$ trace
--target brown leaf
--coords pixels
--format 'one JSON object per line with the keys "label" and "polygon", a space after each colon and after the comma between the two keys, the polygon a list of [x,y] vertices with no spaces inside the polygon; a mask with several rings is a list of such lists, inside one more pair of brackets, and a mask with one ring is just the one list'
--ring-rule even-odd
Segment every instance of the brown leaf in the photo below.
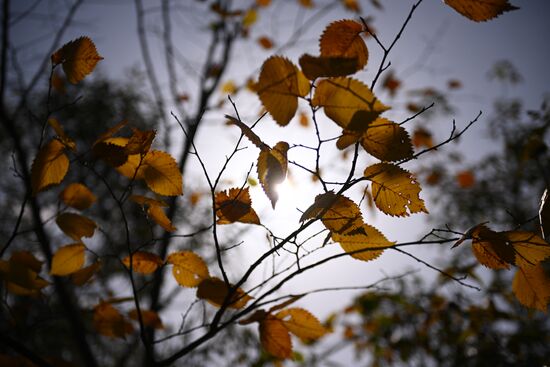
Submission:
{"label": "brown leaf", "polygon": [[380,117],[371,123],[361,137],[361,145],[368,153],[382,161],[398,161],[412,157],[413,151],[410,137],[405,129],[398,124]]}
{"label": "brown leaf", "polygon": [[105,302],[101,302],[95,306],[93,312],[93,326],[99,334],[110,337],[121,338],[125,338],[125,336],[133,332],[132,324],[130,324],[120,312],[109,303]]}
{"label": "brown leaf", "polygon": [[301,216],[300,221],[314,218],[322,214],[321,219],[326,228],[333,233],[344,234],[356,231],[363,226],[363,218],[359,207],[350,199],[342,195],[338,195],[331,191],[319,195],[315,198],[315,202]]}
{"label": "brown leaf", "polygon": [[80,210],[84,210],[88,208],[97,200],[95,196],[85,185],[78,183],[72,183],[65,188],[59,195],[60,200],[61,200],[67,205],[73,208]]}
{"label": "brown leaf", "polygon": [[289,332],[283,321],[273,316],[267,316],[264,320],[260,321],[259,326],[260,340],[261,344],[265,351],[274,356],[281,359],[286,359],[291,357],[292,353],[292,344]]}
{"label": "brown leaf", "polygon": [[366,66],[368,59],[368,50],[361,36],[363,29],[363,25],[353,20],[341,20],[332,23],[325,29],[320,39],[320,52],[322,57],[336,57],[353,58],[357,60],[357,70],[361,70]]}
{"label": "brown leaf", "polygon": [[316,57],[308,54],[305,54],[300,57],[299,62],[300,65],[304,74],[308,79],[313,80],[320,77],[337,77],[350,75],[358,71],[358,59],[349,57]]}
{"label": "brown leaf", "polygon": [[69,237],[79,242],[83,237],[92,237],[94,233],[97,226],[95,222],[88,218],[81,215],[74,213],[66,212],[58,215],[56,219],[56,222],[60,229]]}
{"label": "brown leaf", "polygon": [[155,271],[163,264],[163,260],[157,255],[153,253],[142,251],[138,251],[132,254],[132,259],[130,260],[130,256],[125,257],[122,261],[125,266],[130,269],[130,262],[132,263],[132,271],[143,274],[149,274]]}
{"label": "brown leaf", "polygon": [[[223,280],[216,277],[213,277],[202,280],[198,286],[197,293],[197,297],[205,300],[217,307],[221,307],[230,290]],[[230,298],[228,308],[240,309],[243,308],[251,298],[251,297],[240,288],[238,288]],[[229,287],[233,287],[230,284]]]}
{"label": "brown leaf", "polygon": [[261,224],[258,217],[252,206],[252,202],[250,196],[248,187],[242,189],[238,188],[232,188],[227,191],[217,193],[215,197],[216,210],[216,214],[219,218],[217,222],[219,224],[227,224],[235,222],[258,224]]}
{"label": "brown leaf", "polygon": [[[164,326],[157,312],[154,311],[141,309],[141,313],[143,325],[147,327],[151,327],[155,329],[164,329]],[[130,319],[138,321],[139,319],[138,313],[136,309],[132,309],[128,314]]]}
{"label": "brown leaf", "polygon": [[95,44],[87,37],[81,37],[64,45],[51,56],[52,63],[56,65],[61,63],[68,80],[70,83],[75,84],[82,80],[84,77],[92,72],[99,61],[103,59],[97,52]]}
{"label": "brown leaf", "polygon": [[373,250],[376,248],[386,248],[394,245],[394,242],[387,240],[385,236],[375,228],[367,224],[363,223],[357,230],[346,233],[347,234],[332,233],[332,237],[333,241],[340,243],[341,247],[354,258],[364,261],[368,261],[376,259],[383,253],[384,249],[378,250]]}
{"label": "brown leaf", "polygon": [[271,149],[261,151],[258,157],[257,168],[258,177],[261,185],[264,191],[270,200],[273,208],[274,208],[278,199],[278,194],[275,187],[286,178],[288,166],[287,153],[289,146],[287,142],[279,142]]}
{"label": "brown leaf", "polygon": [[486,21],[494,18],[505,12],[515,10],[519,8],[510,4],[508,0],[444,0],[444,3],[448,5],[462,15],[476,22]]}

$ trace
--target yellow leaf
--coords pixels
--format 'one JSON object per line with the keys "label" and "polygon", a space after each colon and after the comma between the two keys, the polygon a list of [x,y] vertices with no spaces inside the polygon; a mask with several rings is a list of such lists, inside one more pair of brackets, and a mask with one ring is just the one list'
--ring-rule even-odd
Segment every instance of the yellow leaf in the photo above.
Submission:
{"label": "yellow leaf", "polygon": [[85,258],[85,247],[81,242],[60,247],[53,256],[50,275],[65,276],[74,273],[83,267]]}
{"label": "yellow leaf", "polygon": [[428,213],[423,200],[418,196],[421,190],[420,186],[412,174],[395,165],[387,163],[377,163],[366,168],[364,175],[368,180],[372,181],[372,195],[376,206],[384,213],[394,216],[407,216],[413,213],[423,212]]}
{"label": "yellow leaf", "polygon": [[309,93],[310,87],[309,82],[298,68],[286,58],[278,56],[273,56],[265,61],[262,66],[258,82],[256,86],[259,97],[263,105],[277,123],[282,126],[286,126],[294,116],[296,112],[298,104],[298,97],[304,97]]}
{"label": "yellow leaf", "polygon": [[508,0],[444,0],[445,3],[462,15],[476,22],[485,21],[492,19],[507,11],[520,9],[510,4]]}
{"label": "yellow leaf", "polygon": [[164,201],[151,198],[145,196],[137,195],[132,195],[128,198],[136,203],[142,206],[155,206],[166,207],[168,206]]}
{"label": "yellow leaf", "polygon": [[177,228],[173,226],[170,220],[166,215],[164,211],[161,206],[156,205],[152,205],[148,207],[147,213],[148,217],[152,219],[155,223],[162,227],[162,228],[168,232],[173,232],[177,230]]}
{"label": "yellow leaf", "polygon": [[69,168],[69,159],[64,153],[65,146],[59,141],[55,139],[53,139],[39,150],[33,162],[31,169],[31,183],[33,195],[34,195],[52,186],[59,184],[66,175]]}
{"label": "yellow leaf", "polygon": [[150,130],[142,131],[132,127],[133,133],[124,147],[124,152],[126,155],[141,154],[146,154],[149,150],[153,140],[154,140],[156,133],[154,130]]}
{"label": "yellow leaf", "polygon": [[124,338],[127,334],[131,334],[133,331],[133,327],[118,310],[109,303],[101,302],[93,308],[93,326],[99,334],[110,337]]}
{"label": "yellow leaf", "polygon": [[172,271],[174,277],[178,284],[185,287],[196,287],[204,280],[210,277],[207,265],[200,256],[190,251],[181,251],[170,254],[167,259],[167,262],[174,265]]}
{"label": "yellow leaf", "polygon": [[302,221],[316,217],[325,211],[321,218],[323,225],[333,233],[343,234],[353,232],[362,227],[363,223],[362,215],[359,206],[348,198],[342,195],[337,195],[332,191],[316,196],[314,204],[309,207],[303,214],[299,220]]}
{"label": "yellow leaf", "polygon": [[299,62],[300,65],[304,74],[308,79],[313,80],[320,77],[334,77],[345,76],[353,74],[358,70],[358,59],[349,57],[317,57],[305,54],[300,57]]}
{"label": "yellow leaf", "polygon": [[238,188],[232,188],[227,191],[217,193],[215,198],[216,212],[218,219],[217,224],[227,224],[235,222],[249,223],[256,224],[261,224],[258,217],[252,206],[252,202],[249,193],[248,187],[242,189]]}
{"label": "yellow leaf", "polygon": [[357,60],[357,70],[361,70],[366,66],[368,59],[368,50],[361,36],[363,29],[363,25],[353,20],[341,20],[331,23],[325,30],[320,39],[320,51],[322,57],[338,57],[353,58]]}
{"label": "yellow leaf", "polygon": [[326,330],[316,317],[306,310],[301,308],[290,308],[281,311],[274,316],[282,321],[287,329],[303,341],[308,342],[316,340],[326,334]]}
{"label": "yellow leaf", "polygon": [[257,21],[258,17],[257,11],[254,9],[249,9],[245,14],[242,21],[242,24],[244,28],[248,28],[253,25]]}
{"label": "yellow leaf", "polygon": [[385,248],[394,245],[394,242],[387,240],[385,236],[375,228],[365,223],[357,230],[347,234],[332,233],[332,238],[334,241],[339,243],[345,252],[349,253],[357,251],[362,251],[355,253],[349,255],[355,258],[364,261],[369,261],[378,258],[384,250],[375,250],[373,249],[381,247]]}
{"label": "yellow leaf", "polygon": [[384,118],[379,118],[372,123],[363,134],[361,138],[361,145],[368,153],[382,161],[398,161],[412,157],[413,151],[410,137],[404,128],[397,124]]}
{"label": "yellow leaf", "polygon": [[122,262],[126,267],[130,269],[130,265],[132,262],[132,271],[143,274],[148,274],[152,273],[157,270],[157,268],[163,264],[163,260],[157,255],[153,253],[142,251],[138,251],[132,254],[132,260],[130,260],[130,256],[125,257]]}
{"label": "yellow leaf", "polygon": [[519,268],[518,269],[513,280],[512,287],[514,293],[519,302],[527,307],[537,309],[545,313],[547,312],[548,303],[550,300],[550,279],[546,273],[542,265],[539,264],[535,266],[527,266]]}
{"label": "yellow leaf", "polygon": [[312,101],[313,106],[319,107],[323,107],[326,115],[344,129],[352,131],[362,132],[366,130],[371,123],[376,120],[381,113],[389,109],[377,99],[367,86],[357,80],[350,78],[323,79],[317,86],[314,97]]}
{"label": "yellow leaf", "polygon": [[237,87],[233,81],[231,80],[230,80],[226,82],[221,86],[221,92],[224,94],[232,94],[236,93],[237,89]]}
{"label": "yellow leaf", "polygon": [[308,127],[310,124],[309,118],[307,114],[304,112],[300,112],[299,117],[299,122],[302,127]]}
{"label": "yellow leaf", "polygon": [[71,279],[73,283],[77,286],[79,286],[83,285],[89,281],[92,277],[99,269],[101,265],[100,261],[96,261],[90,265],[79,270],[71,274]]}
{"label": "yellow leaf", "polygon": [[98,62],[103,59],[98,53],[94,44],[88,37],[81,37],[64,45],[51,56],[52,62],[54,65],[61,64],[69,82],[76,84],[93,71]]}
{"label": "yellow leaf", "polygon": [[274,208],[278,199],[278,194],[276,190],[276,185],[282,182],[286,178],[288,166],[287,153],[289,146],[287,142],[279,142],[271,149],[262,150],[258,156],[257,167],[258,177],[261,185],[264,191],[270,200],[273,208]]}
{"label": "yellow leaf", "polygon": [[95,196],[85,185],[78,183],[73,183],[68,186],[59,194],[59,198],[67,205],[73,208],[80,210],[84,210],[90,207],[96,200]]}
{"label": "yellow leaf", "polygon": [[[197,297],[205,300],[217,307],[221,307],[228,294],[229,289],[223,280],[216,277],[211,277],[203,280],[199,283],[197,291]],[[239,309],[243,308],[251,298],[251,297],[240,288],[237,288],[231,297],[228,307],[230,308]],[[228,286],[232,288],[232,285]]]}
{"label": "yellow leaf", "polygon": [[73,150],[71,151],[76,151],[76,144],[74,140],[67,135],[58,120],[54,118],[50,118],[49,120],[48,118],[48,124],[53,128],[56,133],[59,140],[64,144],[66,148]]}
{"label": "yellow leaf", "polygon": [[182,194],[182,176],[178,166],[174,158],[166,152],[152,150],[145,156],[143,164],[143,176],[148,187],[154,192],[160,195],[167,196],[174,196]]}
{"label": "yellow leaf", "polygon": [[[141,309],[141,313],[142,319],[144,326],[149,327],[156,329],[164,329],[164,326],[157,312],[149,310],[145,310]],[[139,320],[138,314],[136,309],[132,309],[128,314],[129,317],[134,320]]]}
{"label": "yellow leaf", "polygon": [[291,357],[292,353],[292,344],[289,332],[282,320],[272,316],[268,316],[259,323],[260,342],[265,351],[274,356],[281,359],[286,359]]}
{"label": "yellow leaf", "polygon": [[519,267],[527,267],[539,264],[542,261],[550,257],[550,245],[540,237],[531,232],[523,231],[509,231],[505,233],[507,244],[513,246],[515,253],[515,264]]}
{"label": "yellow leaf", "polygon": [[65,212],[67,213],[62,213],[57,216],[56,222],[59,227],[66,235],[75,240],[80,241],[82,237],[92,237],[94,233],[96,226],[95,222],[88,218],[75,213]]}

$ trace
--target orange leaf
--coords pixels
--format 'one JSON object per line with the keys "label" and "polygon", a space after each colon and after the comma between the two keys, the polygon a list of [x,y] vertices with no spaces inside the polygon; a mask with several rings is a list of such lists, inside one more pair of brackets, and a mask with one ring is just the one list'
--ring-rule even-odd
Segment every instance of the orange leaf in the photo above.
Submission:
{"label": "orange leaf", "polygon": [[153,130],[142,131],[133,127],[133,133],[124,147],[124,152],[126,155],[141,154],[146,154],[149,150],[153,140],[154,140],[156,134],[157,133]]}
{"label": "orange leaf", "polygon": [[[155,329],[164,329],[164,326],[157,312],[149,310],[145,310],[141,309],[141,313],[142,319],[144,326],[151,327]],[[134,320],[139,320],[138,314],[136,309],[132,309],[128,314],[129,317]]]}
{"label": "orange leaf", "polygon": [[282,126],[286,126],[294,116],[296,112],[298,104],[298,97],[304,97],[309,93],[310,87],[309,82],[298,68],[286,58],[278,56],[273,56],[265,61],[262,66],[258,82],[256,86],[258,95],[263,105],[277,123]]}
{"label": "orange leaf", "polygon": [[[216,277],[203,279],[198,286],[197,293],[197,297],[205,300],[217,307],[221,307],[230,290],[223,280]],[[230,308],[239,309],[244,307],[251,298],[251,297],[240,288],[237,288],[231,297],[228,307]],[[233,287],[230,284],[229,287]]]}
{"label": "orange leaf", "polygon": [[57,216],[56,222],[60,229],[69,237],[77,241],[80,241],[82,237],[92,237],[97,226],[96,226],[95,222],[88,218],[78,214],[74,213],[66,212],[67,213],[62,213]]}
{"label": "orange leaf", "polygon": [[277,318],[272,316],[268,316],[259,323],[260,342],[265,351],[274,356],[281,359],[286,359],[291,357],[292,353],[292,343],[290,337],[289,331],[285,325],[284,322]]}
{"label": "orange leaf", "polygon": [[478,261],[483,265],[492,269],[509,269],[510,265],[515,263],[515,251],[513,247],[508,245],[505,233],[501,232],[496,232],[490,229],[483,224],[480,224],[469,230],[462,239],[457,242],[453,247],[458,245],[465,239],[469,237],[472,239],[472,250]]}
{"label": "orange leaf", "polygon": [[186,287],[196,287],[204,280],[209,278],[209,273],[207,265],[200,256],[190,251],[181,251],[170,254],[167,259],[167,262],[173,265],[172,273],[179,285]]}
{"label": "orange leaf", "polygon": [[464,188],[468,188],[472,187],[475,183],[475,178],[474,174],[470,171],[468,169],[457,174],[456,179],[459,186],[459,187]]}
{"label": "orange leaf", "polygon": [[34,195],[52,186],[59,184],[66,175],[69,168],[69,159],[64,153],[65,146],[60,141],[53,139],[39,150],[33,162],[31,169],[31,183],[33,195]]}
{"label": "orange leaf", "polygon": [[363,25],[353,20],[341,20],[332,23],[325,29],[320,39],[320,52],[322,57],[340,57],[353,58],[357,59],[357,70],[361,70],[366,66],[368,59],[368,50],[361,36],[363,29]]}
{"label": "orange leaf", "polygon": [[421,127],[415,129],[413,133],[412,142],[415,147],[419,148],[423,146],[427,148],[429,148],[433,147],[433,140],[431,132]]}
{"label": "orange leaf", "polygon": [[132,271],[143,274],[148,274],[152,273],[157,270],[157,268],[163,264],[162,259],[157,255],[153,253],[142,251],[138,251],[132,254],[132,261],[129,256],[125,257],[122,262],[128,268],[130,268],[130,261],[132,262]]}
{"label": "orange leaf", "polygon": [[317,57],[305,54],[300,57],[299,62],[300,65],[304,74],[308,79],[313,80],[320,77],[334,77],[345,76],[353,74],[358,70],[358,59],[349,57]]}
{"label": "orange leaf", "polygon": [[268,37],[266,36],[262,36],[258,38],[258,44],[262,47],[267,50],[273,48],[274,45],[272,40]]}
{"label": "orange leaf", "polygon": [[166,207],[168,206],[164,201],[151,198],[145,196],[137,195],[132,195],[128,198],[134,202],[142,206],[155,206]]}
{"label": "orange leaf", "polygon": [[289,146],[287,142],[278,142],[272,149],[262,150],[258,156],[257,167],[258,178],[264,191],[270,200],[274,209],[278,198],[278,194],[276,190],[276,185],[282,182],[286,178],[288,166],[287,153]]}
{"label": "orange leaf", "polygon": [[529,266],[518,268],[513,280],[512,287],[514,293],[519,302],[527,307],[537,309],[545,313],[547,312],[548,304],[550,300],[550,279],[546,273],[542,265],[540,264],[534,266]]}
{"label": "orange leaf", "polygon": [[444,0],[445,3],[464,16],[476,22],[485,21],[492,19],[507,11],[520,9],[510,4],[508,0]]}
{"label": "orange leaf", "polygon": [[90,207],[96,200],[95,196],[85,185],[78,183],[73,183],[68,186],[59,194],[59,198],[67,205],[73,208],[80,210],[84,210]]}
{"label": "orange leaf", "polygon": [[306,310],[301,308],[290,308],[281,311],[274,316],[284,322],[285,327],[292,333],[305,342],[308,342],[316,340],[326,334],[326,330],[316,317]]}
{"label": "orange leaf", "polygon": [[148,207],[147,213],[148,217],[161,227],[168,232],[173,232],[178,229],[172,225],[172,223],[165,213],[161,206],[156,205],[152,205]]}
{"label": "orange leaf", "polygon": [[93,71],[98,62],[103,59],[98,53],[94,44],[88,37],[81,37],[64,45],[51,56],[52,62],[54,65],[61,64],[69,82],[76,84]]}
{"label": "orange leaf", "polygon": [[216,213],[219,218],[217,222],[219,224],[227,224],[235,222],[249,223],[256,224],[260,224],[259,218],[253,208],[248,187],[243,189],[237,188],[232,188],[227,191],[217,193],[215,199],[216,209]]}
{"label": "orange leaf", "polygon": [[383,88],[387,89],[391,97],[394,97],[397,91],[401,86],[401,81],[395,77],[393,72],[389,71],[391,72],[388,72],[382,83]]}
{"label": "orange leaf", "polygon": [[101,302],[93,308],[93,326],[99,334],[110,337],[124,338],[127,334],[131,334],[133,331],[133,327],[118,310],[109,303]]}
{"label": "orange leaf", "polygon": [[81,269],[84,263],[85,257],[85,247],[81,242],[60,247],[53,256],[50,274],[52,275],[63,276],[69,275]]}

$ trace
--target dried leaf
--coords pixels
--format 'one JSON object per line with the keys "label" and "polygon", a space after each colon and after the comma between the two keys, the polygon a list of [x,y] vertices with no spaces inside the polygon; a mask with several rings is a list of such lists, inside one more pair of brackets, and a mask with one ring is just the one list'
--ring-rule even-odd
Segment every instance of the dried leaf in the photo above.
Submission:
{"label": "dried leaf", "polygon": [[[515,263],[515,251],[513,247],[508,244],[506,236],[503,232],[496,232],[490,229],[483,224],[479,224],[468,231],[465,238],[470,237],[472,238],[472,251],[481,264],[492,269],[509,269],[510,265]],[[457,246],[461,241],[454,245]]]}
{"label": "dried leaf", "polygon": [[219,224],[227,224],[235,222],[249,223],[256,224],[261,224],[258,217],[252,206],[252,202],[250,196],[248,187],[242,189],[238,188],[232,188],[227,191],[217,193],[215,197],[216,213],[219,218],[217,222]]}
{"label": "dried leaf", "polygon": [[67,173],[69,168],[69,159],[64,153],[65,146],[60,141],[53,139],[41,148],[34,160],[31,169],[31,183],[33,196],[39,192],[43,191],[52,186],[57,185],[61,182]]}
{"label": "dried leaf", "polygon": [[66,205],[79,210],[84,210],[88,208],[97,200],[94,194],[84,185],[80,183],[72,183],[65,188],[59,195],[60,200],[62,200]]}
{"label": "dried leaf", "polygon": [[254,145],[262,150],[270,149],[269,146],[262,141],[257,134],[254,133],[251,128],[239,120],[229,115],[224,115],[228,120],[227,124],[231,125],[235,125],[241,129],[242,134],[248,138]]}
{"label": "dried leaf", "polygon": [[58,215],[56,219],[56,222],[60,229],[69,237],[79,242],[83,237],[92,237],[97,226],[96,226],[95,222],[88,218],[81,215],[74,213],[66,212]]}
{"label": "dried leaf", "polygon": [[122,261],[125,266],[130,269],[130,265],[132,262],[132,271],[143,274],[149,274],[155,271],[163,264],[163,260],[157,255],[153,253],[142,251],[138,251],[132,254],[132,258],[130,261],[130,256],[125,257]]}
{"label": "dried leaf", "polygon": [[316,317],[306,310],[301,308],[290,308],[281,311],[274,316],[281,320],[289,331],[305,342],[310,342],[318,339],[326,334],[326,330]]}
{"label": "dried leaf", "polygon": [[274,43],[273,42],[269,37],[265,36],[262,36],[258,38],[258,44],[263,48],[267,50],[268,50],[274,47]]}
{"label": "dried leaf", "polygon": [[459,172],[456,176],[456,179],[459,187],[463,188],[464,189],[474,186],[475,182],[475,177],[473,173],[469,170]]}
{"label": "dried leaf", "polygon": [[357,70],[361,70],[366,66],[368,59],[368,50],[361,36],[363,29],[363,25],[353,20],[341,20],[332,23],[325,29],[320,39],[320,52],[322,57],[337,57],[352,58],[357,60]]}
{"label": "dried leaf", "polygon": [[200,256],[190,251],[179,251],[169,255],[167,259],[167,263],[174,265],[172,271],[174,277],[178,284],[185,287],[196,287],[204,280],[209,278],[209,273],[207,265]]}
{"label": "dried leaf", "polygon": [[[223,280],[216,277],[203,279],[198,286],[197,293],[197,297],[205,300],[217,307],[221,307],[230,290]],[[251,298],[251,297],[240,288],[238,288],[230,298],[228,308],[240,309],[243,308]],[[229,287],[233,287],[230,284]]]}
{"label": "dried leaf", "polygon": [[153,140],[154,140],[156,134],[155,130],[142,131],[133,127],[133,133],[124,147],[124,152],[126,155],[141,154],[146,154],[149,150]]}
{"label": "dried leaf", "polygon": [[129,199],[138,204],[142,206],[155,206],[166,207],[168,206],[164,201],[139,195],[130,195]]}
{"label": "dried leaf", "polygon": [[257,166],[258,177],[261,185],[264,191],[270,200],[274,209],[278,198],[278,194],[275,187],[286,178],[288,166],[287,153],[289,146],[287,142],[279,142],[271,149],[261,151],[258,157]]}
{"label": "dried leaf", "polygon": [[82,37],[65,44],[50,57],[54,65],[61,64],[69,82],[75,84],[82,80],[84,77],[92,72],[99,61],[103,59],[98,53],[94,44],[89,37]]}
{"label": "dried leaf", "polygon": [[81,242],[60,247],[53,256],[50,275],[65,276],[74,273],[83,267],[85,258],[85,247]]}
{"label": "dried leaf", "polygon": [[317,57],[305,54],[300,57],[299,62],[300,65],[304,74],[308,79],[313,80],[320,77],[337,77],[350,75],[355,73],[358,69],[358,59],[349,57]]}
{"label": "dried leaf", "polygon": [[54,118],[49,118],[48,120],[48,124],[53,128],[57,135],[57,137],[65,147],[73,151],[76,151],[76,144],[74,140],[66,134],[64,130],[58,120]]}
{"label": "dried leaf", "polygon": [[476,22],[486,21],[494,18],[505,12],[520,9],[510,4],[508,0],[444,0],[444,3],[448,5],[462,15]]}
{"label": "dried leaf", "polygon": [[8,262],[0,259],[0,279],[4,280],[6,284],[6,289],[11,293],[24,296],[39,296],[42,288],[46,287],[49,283],[39,276],[36,270],[40,270],[41,266],[37,259],[21,252],[13,252]]}
{"label": "dried leaf", "polygon": [[259,323],[260,342],[265,351],[274,356],[281,359],[286,359],[291,357],[292,353],[292,343],[290,337],[289,331],[285,325],[284,322],[277,318],[272,316],[268,316]]}

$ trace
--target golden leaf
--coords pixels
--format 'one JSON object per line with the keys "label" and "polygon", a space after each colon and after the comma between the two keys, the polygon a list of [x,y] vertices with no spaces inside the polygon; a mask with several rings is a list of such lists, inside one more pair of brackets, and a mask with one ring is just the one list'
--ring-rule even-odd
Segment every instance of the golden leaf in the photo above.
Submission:
{"label": "golden leaf", "polygon": [[418,196],[421,190],[420,186],[413,175],[400,167],[389,163],[380,163],[369,166],[364,172],[364,176],[372,182],[372,195],[376,206],[383,212],[392,216],[407,216],[413,213],[423,212],[428,213],[423,200]]}
{"label": "golden leaf", "polygon": [[146,154],[149,150],[153,140],[154,140],[156,133],[154,130],[150,130],[142,131],[133,127],[133,133],[124,147],[124,152],[126,155],[141,154]]}
{"label": "golden leaf", "polygon": [[282,321],[283,321],[285,327],[292,333],[306,343],[312,341],[316,340],[326,334],[326,330],[316,317],[306,310],[301,308],[291,308],[280,311],[274,316]]}
{"label": "golden leaf", "polygon": [[235,81],[230,80],[226,82],[221,86],[221,92],[224,94],[233,94],[237,92],[237,87],[234,82]]}
{"label": "golden leaf", "polygon": [[258,17],[257,11],[256,10],[252,8],[253,9],[248,10],[243,17],[242,24],[243,28],[248,28],[253,25],[257,21]]}
{"label": "golden leaf", "polygon": [[118,310],[109,303],[105,302],[101,302],[93,308],[93,325],[98,333],[105,336],[123,338],[127,335],[133,333],[133,327]]}
{"label": "golden leaf", "polygon": [[132,262],[132,271],[143,274],[148,274],[152,273],[157,270],[159,266],[163,265],[163,260],[157,255],[153,253],[142,251],[138,251],[132,254],[132,258],[130,261],[130,256],[125,257],[122,261],[125,266],[130,269],[130,265]]}
{"label": "golden leaf", "polygon": [[84,210],[90,207],[96,200],[95,195],[84,185],[80,183],[72,183],[65,188],[59,195],[60,200],[62,200],[66,205],[79,210]]}
{"label": "golden leaf", "polygon": [[31,179],[32,193],[34,195],[52,186],[57,185],[63,180],[69,168],[69,159],[64,153],[65,146],[55,138],[41,148],[34,160],[31,169]]}
{"label": "golden leaf", "polygon": [[363,223],[362,215],[359,207],[350,199],[342,195],[337,195],[332,191],[323,194],[317,195],[314,202],[303,214],[299,220],[302,221],[316,217],[325,211],[321,218],[323,225],[333,233],[345,234],[356,230],[362,227]]}
{"label": "golden leaf", "polygon": [[366,261],[374,260],[380,256],[385,249],[375,250],[373,249],[381,247],[386,248],[394,245],[394,242],[387,240],[385,236],[375,228],[367,224],[363,223],[361,227],[351,233],[341,234],[334,232],[332,234],[332,239],[340,244],[344,251],[348,253],[355,252],[349,255],[359,260]]}
{"label": "golden leaf", "polygon": [[138,204],[142,206],[155,206],[166,207],[168,206],[164,201],[147,197],[146,196],[136,195],[130,195],[129,199]]}
{"label": "golden leaf", "polygon": [[381,113],[389,109],[377,99],[367,86],[357,80],[350,78],[323,79],[317,86],[314,97],[312,101],[312,105],[318,107],[323,107],[326,115],[344,129],[352,131],[361,132],[365,131],[372,122],[376,120]]}
{"label": "golden leaf", "polygon": [[519,267],[527,267],[539,264],[542,261],[550,257],[550,245],[540,237],[531,232],[523,231],[509,231],[504,233],[506,237],[507,244],[512,246],[515,251],[515,264]]}
{"label": "golden leaf", "polygon": [[92,72],[99,61],[103,59],[98,53],[94,44],[88,37],[82,37],[69,42],[64,45],[51,56],[52,62],[54,65],[61,64],[69,82],[75,84],[82,80],[84,77]]}
{"label": "golden leaf", "polygon": [[78,214],[74,213],[66,212],[67,213],[62,213],[57,216],[56,222],[60,229],[69,237],[77,241],[80,241],[82,237],[92,237],[96,228],[95,222],[88,218]]}
{"label": "golden leaf", "polygon": [[[203,280],[199,283],[197,291],[197,297],[205,300],[217,307],[221,307],[230,290],[223,280],[216,277],[211,277]],[[229,301],[228,308],[240,309],[244,307],[251,298],[251,297],[240,288],[237,288]],[[229,287],[232,287],[231,283]]]}
{"label": "golden leaf", "polygon": [[309,93],[310,87],[309,82],[298,68],[286,58],[278,56],[273,56],[265,61],[262,66],[258,82],[256,86],[258,95],[263,105],[277,123],[282,126],[286,126],[294,116],[296,112],[298,104],[298,97],[304,97]]}
{"label": "golden leaf", "polygon": [[502,232],[496,232],[481,224],[471,229],[470,235],[472,239],[472,250],[478,261],[483,265],[492,269],[509,269],[510,264],[514,264],[515,258],[515,253],[514,248],[510,245],[508,245],[506,235]]}
{"label": "golden leaf", "polygon": [[527,266],[519,268],[518,269],[514,277],[512,285],[513,292],[520,303],[527,307],[537,309],[545,313],[547,312],[548,303],[550,300],[550,279],[546,273],[542,265],[539,264],[535,266]]}
{"label": "golden leaf", "polygon": [[252,206],[252,202],[250,196],[248,187],[242,189],[238,188],[232,188],[227,191],[217,193],[215,197],[216,213],[219,218],[217,222],[219,224],[227,224],[235,222],[249,223],[256,224],[261,224],[258,217]]}
{"label": "golden leaf", "polygon": [[85,247],[81,242],[60,247],[53,256],[50,275],[65,276],[74,273],[83,267],[85,258]]}
{"label": "golden leaf", "polygon": [[287,153],[289,146],[287,142],[278,142],[272,149],[262,150],[258,156],[257,167],[258,176],[261,186],[271,202],[273,208],[274,208],[278,199],[278,194],[276,190],[276,185],[282,182],[286,178],[288,166]]}
{"label": "golden leaf", "polygon": [[366,65],[368,61],[368,50],[365,43],[361,37],[363,30],[363,25],[353,20],[341,20],[332,23],[325,29],[320,39],[320,52],[322,57],[341,57],[357,59],[357,70],[363,69]]}
{"label": "golden leaf", "polygon": [[173,265],[172,273],[179,285],[186,287],[196,287],[204,280],[210,277],[207,265],[200,256],[190,251],[180,251],[170,254],[167,259],[167,262]]}
{"label": "golden leaf", "polygon": [[149,218],[168,232],[173,232],[178,229],[172,225],[172,223],[165,213],[161,206],[155,205],[151,205],[147,210],[147,214]]}
{"label": "golden leaf", "polygon": [[169,196],[182,195],[182,176],[178,166],[174,158],[166,152],[153,150],[146,155],[143,162],[143,177],[148,187],[154,192],[160,195]]}
{"label": "golden leaf", "polygon": [[361,138],[361,145],[371,155],[383,161],[398,161],[412,157],[413,151],[410,137],[404,128],[397,124],[384,118],[379,118],[372,123],[363,134]]}
{"label": "golden leaf", "polygon": [[79,286],[83,285],[89,281],[92,277],[99,269],[101,265],[100,261],[96,261],[90,265],[79,270],[71,274],[71,279],[73,283],[77,286]]}
{"label": "golden leaf", "polygon": [[313,80],[320,77],[337,77],[350,75],[355,73],[358,69],[358,59],[349,57],[317,57],[305,54],[300,57],[299,62],[300,65],[304,74],[308,79]]}
{"label": "golden leaf", "polygon": [[444,0],[445,3],[462,15],[476,22],[486,21],[494,18],[505,12],[515,10],[519,8],[510,4],[508,0]]}
{"label": "golden leaf", "polygon": [[277,318],[272,316],[268,316],[259,323],[260,342],[265,351],[274,356],[281,359],[286,359],[291,357],[292,353],[292,343],[290,337],[289,331],[285,325],[284,322]]}
{"label": "golden leaf", "polygon": [[[164,326],[157,312],[149,310],[145,310],[141,309],[141,313],[143,325],[147,327],[151,327],[155,329],[164,329]],[[132,309],[128,314],[129,318],[135,320],[139,320],[138,314],[136,309]]]}

